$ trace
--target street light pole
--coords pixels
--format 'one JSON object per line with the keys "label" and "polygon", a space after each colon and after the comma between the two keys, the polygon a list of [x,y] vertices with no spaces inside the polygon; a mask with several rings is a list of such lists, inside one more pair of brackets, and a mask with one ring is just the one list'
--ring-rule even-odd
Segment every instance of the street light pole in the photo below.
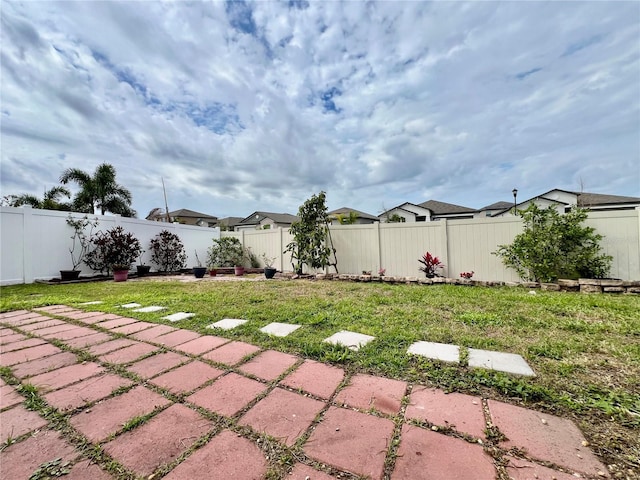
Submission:
{"label": "street light pole", "polygon": [[512,192],[514,199],[514,216],[517,212],[517,195],[518,191],[515,187],[512,191]]}

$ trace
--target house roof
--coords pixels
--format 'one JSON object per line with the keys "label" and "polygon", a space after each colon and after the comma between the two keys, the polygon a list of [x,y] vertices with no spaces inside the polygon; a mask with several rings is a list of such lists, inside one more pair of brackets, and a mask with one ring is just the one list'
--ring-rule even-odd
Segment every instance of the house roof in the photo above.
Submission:
{"label": "house roof", "polygon": [[461,213],[472,213],[476,211],[475,209],[453,204],[451,204],[434,200],[429,200],[417,205],[423,208],[426,208],[432,211],[434,215],[454,214]]}
{"label": "house roof", "polygon": [[218,220],[218,217],[217,217],[202,213],[193,211],[188,209],[180,209],[168,213],[172,217],[178,217],[197,218],[205,220],[208,219],[214,220]]}
{"label": "house roof", "polygon": [[479,211],[490,210],[502,210],[511,208],[513,206],[513,202],[499,201],[492,204],[479,209]]}
{"label": "house roof", "polygon": [[218,220],[219,225],[225,225],[229,227],[232,227],[238,225],[243,220],[242,217],[226,217]]}
{"label": "house roof", "polygon": [[256,211],[251,214],[243,219],[239,224],[242,225],[255,225],[260,223],[263,219],[268,218],[272,220],[276,223],[286,224],[290,224],[296,221],[299,221],[299,217],[286,213],[279,213]]}
{"label": "house roof", "polygon": [[[578,199],[581,206],[609,205],[629,203],[636,203],[640,202],[640,197],[634,197],[614,195],[583,192],[578,192],[566,191],[572,193],[578,196]],[[555,189],[556,190],[564,191],[565,190]]]}
{"label": "house roof", "polygon": [[341,207],[341,208],[333,210],[327,213],[330,215],[335,215],[339,214],[344,215],[349,215],[353,211],[357,216],[359,218],[374,220],[379,220],[378,216],[371,215],[367,213],[359,211],[355,209],[346,207]]}

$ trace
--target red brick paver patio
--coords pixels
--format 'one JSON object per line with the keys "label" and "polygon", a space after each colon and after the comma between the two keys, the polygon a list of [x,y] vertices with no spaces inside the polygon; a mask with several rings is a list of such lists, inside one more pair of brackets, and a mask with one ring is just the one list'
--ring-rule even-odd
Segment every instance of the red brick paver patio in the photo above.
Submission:
{"label": "red brick paver patio", "polygon": [[[569,420],[503,403],[369,375],[348,375],[340,368],[220,337],[100,312],[89,312],[60,305],[0,314],[0,362],[7,374],[0,382],[0,478],[27,480],[41,465],[58,459],[67,464],[68,479],[164,478],[170,480],[209,478],[320,480],[361,477],[396,480],[593,478],[609,477],[606,468],[590,449],[578,427]],[[36,387],[42,411],[28,410],[31,387],[19,389],[19,383]],[[485,437],[488,424],[497,427],[505,438]],[[290,462],[280,461],[287,454]]]}

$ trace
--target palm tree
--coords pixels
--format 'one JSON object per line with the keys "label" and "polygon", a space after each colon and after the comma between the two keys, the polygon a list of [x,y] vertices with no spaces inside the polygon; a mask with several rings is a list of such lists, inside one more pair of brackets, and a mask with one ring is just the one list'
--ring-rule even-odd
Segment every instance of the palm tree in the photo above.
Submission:
{"label": "palm tree", "polygon": [[128,217],[133,217],[137,214],[131,207],[132,196],[130,191],[116,182],[116,171],[112,165],[104,163],[98,166],[93,175],[76,168],[71,168],[64,171],[60,178],[60,182],[66,184],[71,181],[79,184],[80,190],[73,199],[73,206],[76,211],[95,214],[97,209],[104,215],[106,211]]}
{"label": "palm tree", "polygon": [[61,186],[57,186],[45,191],[42,200],[35,196],[30,194],[12,195],[8,196],[8,201],[10,206],[17,207],[24,205],[29,205],[35,208],[53,210],[71,210],[71,206],[69,203],[61,202],[59,200],[61,196],[65,196],[69,199],[71,195],[69,190]]}

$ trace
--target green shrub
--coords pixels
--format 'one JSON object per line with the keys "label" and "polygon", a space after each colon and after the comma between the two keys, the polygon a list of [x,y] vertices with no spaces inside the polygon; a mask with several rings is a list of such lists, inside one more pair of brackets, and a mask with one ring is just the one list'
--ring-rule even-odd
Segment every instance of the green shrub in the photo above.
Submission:
{"label": "green shrub", "polygon": [[243,266],[245,259],[245,253],[241,243],[236,237],[222,237],[221,238],[213,240],[213,245],[208,250],[208,256],[207,265],[209,268],[218,267],[228,267]]}
{"label": "green shrub", "polygon": [[515,269],[522,279],[544,282],[550,282],[562,278],[602,278],[608,276],[612,257],[601,253],[600,241],[603,237],[595,232],[594,228],[581,225],[587,217],[588,210],[576,207],[563,215],[553,206],[543,209],[532,203],[526,210],[518,212],[522,215],[525,227],[523,233],[517,235],[511,245],[500,245],[494,254],[502,258],[503,263],[508,267]]}
{"label": "green shrub", "polygon": [[167,230],[163,230],[150,241],[150,250],[152,253],[151,260],[157,267],[160,272],[171,272],[178,271],[185,266],[187,257],[184,246],[179,237],[179,236]]}

